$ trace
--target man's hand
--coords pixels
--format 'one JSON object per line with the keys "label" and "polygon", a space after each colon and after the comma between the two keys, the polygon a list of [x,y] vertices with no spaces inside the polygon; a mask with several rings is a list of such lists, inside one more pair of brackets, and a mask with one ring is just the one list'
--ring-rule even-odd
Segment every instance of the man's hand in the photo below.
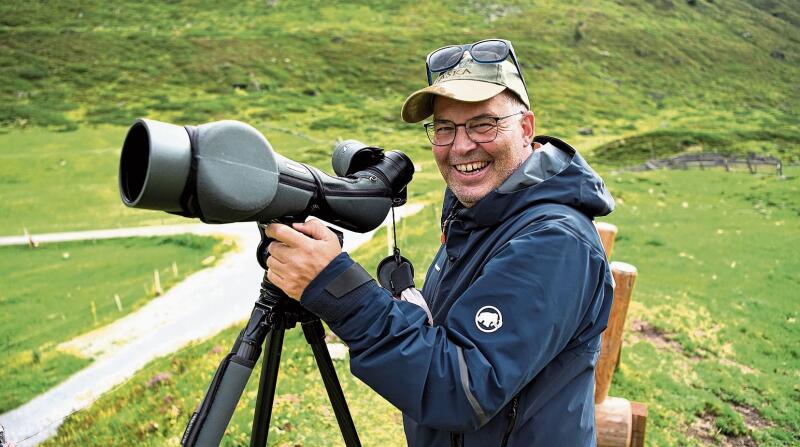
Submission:
{"label": "man's hand", "polygon": [[268,266],[267,278],[290,297],[299,300],[308,285],[341,251],[337,236],[318,219],[312,219],[304,223],[295,223],[291,227],[281,224],[270,224],[265,231],[267,236],[275,240],[268,245],[267,268]]}

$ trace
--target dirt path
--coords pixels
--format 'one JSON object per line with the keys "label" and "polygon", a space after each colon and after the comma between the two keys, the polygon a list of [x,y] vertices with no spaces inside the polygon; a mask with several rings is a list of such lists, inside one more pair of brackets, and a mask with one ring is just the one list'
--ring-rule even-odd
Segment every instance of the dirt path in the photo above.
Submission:
{"label": "dirt path", "polygon": [[[257,296],[263,272],[255,261],[255,249],[260,239],[254,223],[239,223],[224,225],[208,225],[200,224],[63,233],[33,236],[38,243],[107,238],[165,235],[185,233],[220,235],[237,239],[239,250],[228,254],[214,267],[196,273],[137,311],[107,326],[80,336],[58,346],[79,355],[95,358],[94,362],[60,384],[19,407],[0,416],[0,422],[20,447],[35,445],[54,435],[66,415],[86,407],[108,390],[121,383],[154,358],[172,353],[192,341],[204,339],[246,318]],[[374,232],[362,234],[346,232],[344,250],[351,251],[372,238]],[[398,218],[413,214],[422,210],[422,205],[411,204],[398,209]],[[0,238],[0,245],[28,244],[26,236]]]}

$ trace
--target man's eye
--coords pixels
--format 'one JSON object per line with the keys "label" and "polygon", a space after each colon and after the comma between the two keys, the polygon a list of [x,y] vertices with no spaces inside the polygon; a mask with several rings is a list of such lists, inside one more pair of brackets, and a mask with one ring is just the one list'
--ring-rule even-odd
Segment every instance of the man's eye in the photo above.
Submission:
{"label": "man's eye", "polygon": [[435,130],[437,134],[446,134],[451,133],[455,130],[453,126],[436,126]]}
{"label": "man's eye", "polygon": [[472,123],[469,127],[471,131],[479,133],[485,133],[490,131],[495,127],[494,123],[488,122],[481,122],[477,123]]}

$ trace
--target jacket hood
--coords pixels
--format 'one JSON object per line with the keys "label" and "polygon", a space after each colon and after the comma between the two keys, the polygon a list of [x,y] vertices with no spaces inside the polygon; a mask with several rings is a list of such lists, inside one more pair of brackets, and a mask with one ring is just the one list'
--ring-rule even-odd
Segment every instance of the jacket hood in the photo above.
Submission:
{"label": "jacket hood", "polygon": [[[599,176],[578,153],[575,149],[565,142],[553,137],[545,136],[537,136],[534,141],[542,145],[498,188],[488,194],[471,208],[462,209],[459,213],[459,219],[464,221],[465,227],[477,227],[490,226],[500,222],[528,207],[541,203],[556,203],[566,205],[577,209],[590,218],[607,215],[614,209],[614,200]],[[445,193],[442,220],[458,202],[455,196],[448,187]]]}

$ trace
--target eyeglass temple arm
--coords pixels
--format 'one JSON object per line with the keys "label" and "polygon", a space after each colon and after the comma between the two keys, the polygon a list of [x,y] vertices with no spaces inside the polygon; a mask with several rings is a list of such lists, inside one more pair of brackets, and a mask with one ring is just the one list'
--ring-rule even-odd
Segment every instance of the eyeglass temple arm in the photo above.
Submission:
{"label": "eyeglass temple arm", "polygon": [[432,85],[432,75],[429,64],[426,60],[426,72],[428,84],[429,86]]}
{"label": "eyeglass temple arm", "polygon": [[509,44],[509,56],[511,56],[519,75],[521,80],[522,80],[526,93],[528,93],[526,80],[525,79],[520,66],[515,55],[515,52],[511,46]]}

